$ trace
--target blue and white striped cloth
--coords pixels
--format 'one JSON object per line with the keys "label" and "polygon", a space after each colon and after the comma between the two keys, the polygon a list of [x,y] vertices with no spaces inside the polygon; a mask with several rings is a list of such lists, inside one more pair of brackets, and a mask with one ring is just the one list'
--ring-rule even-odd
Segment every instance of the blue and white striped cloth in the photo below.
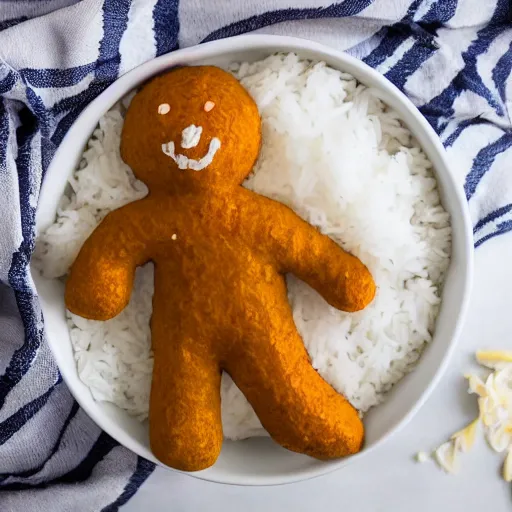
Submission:
{"label": "blue and white striped cloth", "polygon": [[411,98],[442,138],[457,177],[469,202],[474,226],[475,246],[512,229],[512,8],[509,0],[82,0],[0,0],[0,511],[113,511],[128,500],[153,470],[153,465],[123,448],[96,427],[73,400],[61,379],[45,339],[42,316],[27,266],[34,246],[33,222],[40,186],[48,165],[64,135],[84,107],[120,75],[146,60],[181,47],[248,32],[288,34],[314,39],[351,53],[384,74]]}

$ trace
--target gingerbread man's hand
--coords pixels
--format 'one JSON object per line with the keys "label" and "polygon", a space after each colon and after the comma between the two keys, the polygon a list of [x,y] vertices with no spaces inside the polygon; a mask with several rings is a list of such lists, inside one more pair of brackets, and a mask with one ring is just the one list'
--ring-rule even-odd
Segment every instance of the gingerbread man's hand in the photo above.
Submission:
{"label": "gingerbread man's hand", "polygon": [[108,214],[83,245],[72,267],[66,283],[65,299],[66,307],[73,313],[85,318],[96,320],[106,320],[112,318],[121,312],[128,303],[130,298],[136,266],[145,263],[145,243],[137,235],[138,231],[134,229],[130,222],[132,216],[130,205]]}
{"label": "gingerbread man's hand", "polygon": [[372,276],[367,268],[359,259],[345,251],[327,236],[322,234],[312,226],[303,220],[287,207],[283,205],[274,203],[269,220],[270,230],[270,235],[273,245],[273,251],[283,272],[288,272],[292,273],[315,289],[332,306],[342,311],[353,312],[364,309],[374,298],[376,291],[376,286]]}

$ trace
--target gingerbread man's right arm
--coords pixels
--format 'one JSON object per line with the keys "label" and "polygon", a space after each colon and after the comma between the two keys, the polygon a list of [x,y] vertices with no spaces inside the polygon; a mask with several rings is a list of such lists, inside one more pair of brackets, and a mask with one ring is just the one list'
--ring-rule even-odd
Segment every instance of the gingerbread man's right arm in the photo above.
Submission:
{"label": "gingerbread man's right arm", "polygon": [[264,210],[268,216],[265,220],[270,236],[271,251],[279,266],[281,272],[292,273],[315,289],[332,306],[342,311],[353,312],[364,309],[374,298],[376,291],[376,286],[372,276],[367,268],[359,259],[345,251],[331,239],[303,220],[285,205],[264,199],[265,205]]}
{"label": "gingerbread man's right arm", "polygon": [[136,212],[133,203],[107,215],[85,242],[72,266],[66,283],[65,300],[66,306],[71,312],[87,319],[100,320],[107,320],[119,314],[129,302],[136,267],[147,261],[146,244],[139,232],[134,226],[138,222],[133,222]]}

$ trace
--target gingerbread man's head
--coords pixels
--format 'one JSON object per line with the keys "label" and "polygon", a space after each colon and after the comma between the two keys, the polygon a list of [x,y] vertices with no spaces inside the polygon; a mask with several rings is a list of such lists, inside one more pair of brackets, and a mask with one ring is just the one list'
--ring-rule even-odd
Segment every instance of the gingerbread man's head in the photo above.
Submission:
{"label": "gingerbread man's head", "polygon": [[214,192],[239,185],[250,172],[258,155],[261,139],[261,123],[257,107],[250,95],[231,74],[213,66],[177,68],[150,81],[134,98],[128,110],[124,125],[121,144],[121,154],[123,159],[132,169],[137,178],[146,183],[151,192]]}

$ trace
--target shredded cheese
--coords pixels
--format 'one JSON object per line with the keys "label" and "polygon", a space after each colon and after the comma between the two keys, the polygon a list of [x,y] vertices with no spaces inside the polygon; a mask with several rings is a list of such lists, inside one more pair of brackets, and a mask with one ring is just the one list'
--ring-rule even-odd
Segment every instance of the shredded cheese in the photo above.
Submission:
{"label": "shredded cheese", "polygon": [[471,374],[464,375],[468,382],[468,392],[477,396],[479,415],[465,427],[452,435],[449,441],[444,443],[434,451],[435,459],[440,467],[449,473],[457,473],[459,466],[458,454],[469,451],[474,445],[479,424],[482,424],[484,436],[492,450],[498,453],[506,452],[503,468],[503,478],[508,482],[512,481],[512,351],[488,351],[476,352],[476,359],[482,365],[492,370],[484,380],[479,375]]}

